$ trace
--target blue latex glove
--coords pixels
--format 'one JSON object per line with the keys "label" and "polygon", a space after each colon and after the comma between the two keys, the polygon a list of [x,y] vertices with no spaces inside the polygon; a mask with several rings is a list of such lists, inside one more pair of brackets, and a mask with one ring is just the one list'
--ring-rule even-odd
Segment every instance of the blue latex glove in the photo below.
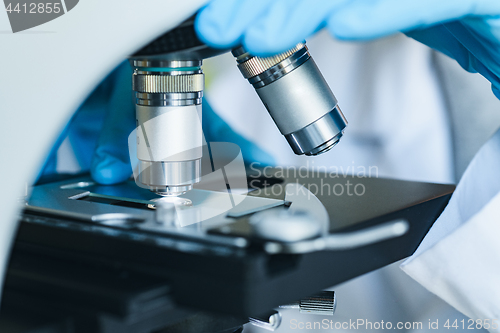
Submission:
{"label": "blue latex glove", "polygon": [[51,174],[56,172],[57,158],[57,151],[64,138],[68,138],[80,166],[85,171],[90,171],[94,180],[102,184],[111,184],[123,181],[130,177],[132,171],[128,154],[128,136],[135,126],[135,110],[132,97],[131,77],[132,73],[131,67],[127,62],[123,62],[102,81],[79,108],[57,141],[52,150],[43,169],[43,175]]}
{"label": "blue latex glove", "polygon": [[[57,141],[48,158],[43,171],[44,175],[55,173],[57,162],[57,150],[64,139],[68,137],[77,159],[83,170],[90,170],[92,176],[99,184],[114,184],[127,180],[132,173],[128,147],[128,137],[135,127],[135,108],[131,83],[132,70],[128,62],[123,62],[98,86],[80,107],[71,121]],[[264,164],[274,164],[273,158],[251,142],[232,130],[211,108],[204,100],[203,107],[203,128],[205,136],[207,142],[233,142],[239,146],[246,162],[258,161]]]}
{"label": "blue latex glove", "polygon": [[491,82],[495,95],[500,99],[500,1],[496,0],[310,0],[212,0],[198,15],[195,24],[199,37],[206,43],[214,47],[225,48],[243,44],[252,54],[263,56],[284,51],[325,27],[336,37],[345,40],[364,40],[386,36],[400,31],[415,39],[456,59],[463,68],[471,72],[479,72]]}

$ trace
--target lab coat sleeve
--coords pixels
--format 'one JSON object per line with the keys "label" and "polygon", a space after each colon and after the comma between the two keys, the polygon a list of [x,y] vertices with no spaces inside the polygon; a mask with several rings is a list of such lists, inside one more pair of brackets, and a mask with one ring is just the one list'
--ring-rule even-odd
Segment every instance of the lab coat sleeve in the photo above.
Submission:
{"label": "lab coat sleeve", "polygon": [[428,233],[415,253],[400,266],[409,275],[429,290],[443,299],[470,318],[482,320],[486,328],[492,332],[500,332],[500,130],[494,134],[473,159],[461,180],[447,207]]}

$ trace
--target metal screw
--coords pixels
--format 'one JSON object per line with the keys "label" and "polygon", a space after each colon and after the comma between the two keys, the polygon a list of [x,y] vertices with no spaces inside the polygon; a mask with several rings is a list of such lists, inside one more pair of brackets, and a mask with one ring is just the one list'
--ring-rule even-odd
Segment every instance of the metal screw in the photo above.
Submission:
{"label": "metal screw", "polygon": [[322,292],[312,296],[303,299],[296,303],[285,305],[280,306],[280,308],[293,308],[300,309],[300,313],[304,313],[322,315],[334,315],[336,308],[336,297],[334,291],[322,291]]}
{"label": "metal screw", "polygon": [[274,311],[269,314],[265,316],[261,317],[251,317],[249,318],[249,322],[253,325],[267,330],[272,331],[276,330],[280,325],[282,320],[282,318],[281,314],[277,311]]}

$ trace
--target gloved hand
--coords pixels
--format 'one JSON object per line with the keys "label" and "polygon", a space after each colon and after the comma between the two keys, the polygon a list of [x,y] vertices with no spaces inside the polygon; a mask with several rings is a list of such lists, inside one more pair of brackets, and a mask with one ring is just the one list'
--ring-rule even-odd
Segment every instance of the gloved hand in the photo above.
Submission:
{"label": "gloved hand", "polygon": [[43,175],[56,174],[57,156],[57,151],[64,139],[68,138],[80,167],[85,171],[89,171],[96,182],[103,184],[111,184],[121,182],[129,178],[132,172],[128,151],[128,136],[135,127],[135,110],[132,97],[131,77],[132,73],[131,67],[127,62],[123,62],[102,81],[79,108],[53,147],[43,169]]}
{"label": "gloved hand", "polygon": [[[125,181],[131,176],[132,172],[128,146],[128,137],[136,126],[135,111],[131,81],[132,69],[128,62],[123,62],[96,88],[78,110],[55,144],[43,168],[43,175],[51,174],[56,172],[57,158],[57,150],[67,136],[80,166],[83,170],[90,170],[93,179],[101,184],[113,184]],[[204,100],[203,105],[203,128],[206,141],[232,142],[238,145],[246,162],[259,161],[264,164],[275,164],[271,156],[231,129],[212,109]]]}
{"label": "gloved hand", "polygon": [[456,59],[463,68],[471,72],[479,72],[491,82],[496,96],[500,99],[500,1],[496,0],[347,0],[212,0],[198,15],[195,23],[198,36],[208,45],[225,48],[243,44],[250,53],[263,56],[285,51],[325,27],[337,38],[345,40],[364,40],[386,36],[400,31],[415,39]]}

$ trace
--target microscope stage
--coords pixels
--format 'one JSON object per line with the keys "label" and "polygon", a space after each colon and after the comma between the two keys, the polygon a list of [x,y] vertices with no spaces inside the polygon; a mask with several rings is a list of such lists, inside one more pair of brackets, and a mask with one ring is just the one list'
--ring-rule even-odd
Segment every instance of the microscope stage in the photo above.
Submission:
{"label": "microscope stage", "polygon": [[[394,262],[412,254],[447,203],[454,189],[452,185],[433,184],[374,178],[361,178],[350,176],[335,178],[316,172],[307,173],[307,177],[280,177],[279,169],[272,169],[270,177],[263,178],[261,174],[248,174],[248,182],[252,190],[245,197],[243,189],[229,191],[225,188],[207,190],[202,185],[182,196],[193,201],[193,207],[177,209],[178,217],[184,214],[182,226],[174,227],[158,223],[153,209],[157,195],[139,187],[132,181],[112,186],[95,185],[87,175],[35,186],[24,212],[14,248],[13,264],[17,253],[28,252],[35,257],[67,258],[71,253],[71,260],[90,266],[89,270],[99,270],[99,265],[114,267],[133,273],[138,273],[167,282],[176,305],[246,317],[288,303]],[[315,219],[321,219],[323,212],[326,219],[326,230],[331,234],[340,235],[382,225],[389,221],[404,220],[409,222],[409,231],[402,236],[355,248],[296,254],[270,254],[265,248],[266,240],[256,233],[250,220],[259,211],[286,211],[294,208],[307,211]],[[304,195],[287,195],[286,188],[306,188]],[[339,195],[341,185],[345,187],[348,182],[352,191]],[[31,285],[40,283],[35,273]]]}

